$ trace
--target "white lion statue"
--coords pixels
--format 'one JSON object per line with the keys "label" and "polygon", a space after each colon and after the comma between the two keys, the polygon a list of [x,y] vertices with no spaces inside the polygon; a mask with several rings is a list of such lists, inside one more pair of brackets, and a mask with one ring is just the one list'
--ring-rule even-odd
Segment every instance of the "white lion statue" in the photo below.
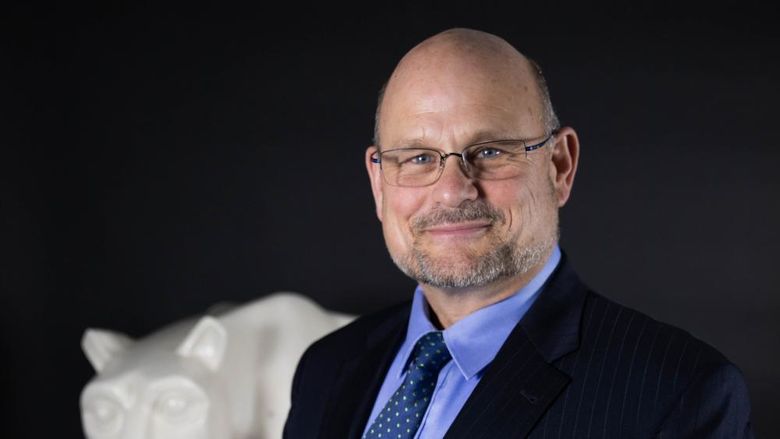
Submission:
{"label": "white lion statue", "polygon": [[81,395],[82,423],[87,439],[281,439],[284,421],[288,411],[292,377],[297,363],[305,349],[315,340],[352,320],[354,316],[328,311],[302,295],[282,292],[225,311],[174,323],[138,340],[133,340],[122,334],[100,329],[86,329],[81,346],[97,374],[84,388]]}

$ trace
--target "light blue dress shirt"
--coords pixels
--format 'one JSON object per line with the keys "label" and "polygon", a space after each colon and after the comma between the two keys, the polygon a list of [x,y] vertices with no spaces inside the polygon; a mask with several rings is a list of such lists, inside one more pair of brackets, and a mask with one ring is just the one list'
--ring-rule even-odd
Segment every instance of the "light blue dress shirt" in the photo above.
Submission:
{"label": "light blue dress shirt", "polygon": [[[453,358],[441,369],[431,400],[415,438],[420,439],[441,439],[445,434],[481,378],[485,368],[492,361],[510,333],[536,299],[545,283],[561,259],[560,249],[556,246],[540,272],[526,285],[510,297],[472,313],[443,331],[443,337]],[[429,317],[430,311],[419,286],[415,290],[406,337],[389,369],[372,410],[366,429],[371,425],[388,400],[404,380],[406,364],[418,339],[428,332],[436,330]]]}

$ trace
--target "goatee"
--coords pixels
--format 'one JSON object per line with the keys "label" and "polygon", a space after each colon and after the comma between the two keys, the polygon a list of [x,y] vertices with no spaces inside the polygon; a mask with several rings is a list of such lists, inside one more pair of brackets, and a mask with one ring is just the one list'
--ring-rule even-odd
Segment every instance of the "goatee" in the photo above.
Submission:
{"label": "goatee", "polygon": [[490,245],[488,251],[478,252],[464,248],[459,260],[430,254],[419,241],[423,230],[430,227],[443,224],[455,224],[463,222],[480,220],[489,222],[492,228],[505,222],[505,218],[502,212],[490,206],[486,202],[478,200],[465,203],[457,209],[437,209],[412,220],[411,224],[415,237],[411,251],[403,255],[391,255],[395,263],[405,274],[421,283],[444,289],[460,289],[484,286],[502,279],[523,275],[541,263],[557,241],[557,223],[550,236],[519,247],[514,239],[502,240],[496,235],[489,235]]}

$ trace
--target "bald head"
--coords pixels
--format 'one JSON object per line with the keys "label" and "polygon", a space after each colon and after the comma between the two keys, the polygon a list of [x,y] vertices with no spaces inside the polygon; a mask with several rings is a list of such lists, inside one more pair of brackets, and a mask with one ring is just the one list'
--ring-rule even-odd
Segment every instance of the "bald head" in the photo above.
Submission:
{"label": "bald head", "polygon": [[526,113],[524,117],[534,119],[548,132],[558,127],[558,122],[551,104],[545,81],[537,65],[504,40],[494,35],[471,29],[456,28],[445,31],[426,39],[408,52],[401,60],[380,93],[376,116],[375,135],[375,144],[379,145],[382,128],[387,122],[382,120],[386,107],[408,104],[409,98],[418,99],[428,91],[444,91],[448,87],[453,91],[469,90],[485,94],[497,101],[504,101],[507,107],[520,108]]}

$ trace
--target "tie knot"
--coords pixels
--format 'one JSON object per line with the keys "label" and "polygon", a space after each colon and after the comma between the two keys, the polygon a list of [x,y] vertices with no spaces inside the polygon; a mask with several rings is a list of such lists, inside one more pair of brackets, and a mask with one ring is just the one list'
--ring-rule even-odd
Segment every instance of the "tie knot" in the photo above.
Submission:
{"label": "tie knot", "polygon": [[431,372],[438,372],[451,357],[443,338],[443,333],[440,331],[435,331],[425,334],[416,344],[411,366],[412,368],[416,367]]}

